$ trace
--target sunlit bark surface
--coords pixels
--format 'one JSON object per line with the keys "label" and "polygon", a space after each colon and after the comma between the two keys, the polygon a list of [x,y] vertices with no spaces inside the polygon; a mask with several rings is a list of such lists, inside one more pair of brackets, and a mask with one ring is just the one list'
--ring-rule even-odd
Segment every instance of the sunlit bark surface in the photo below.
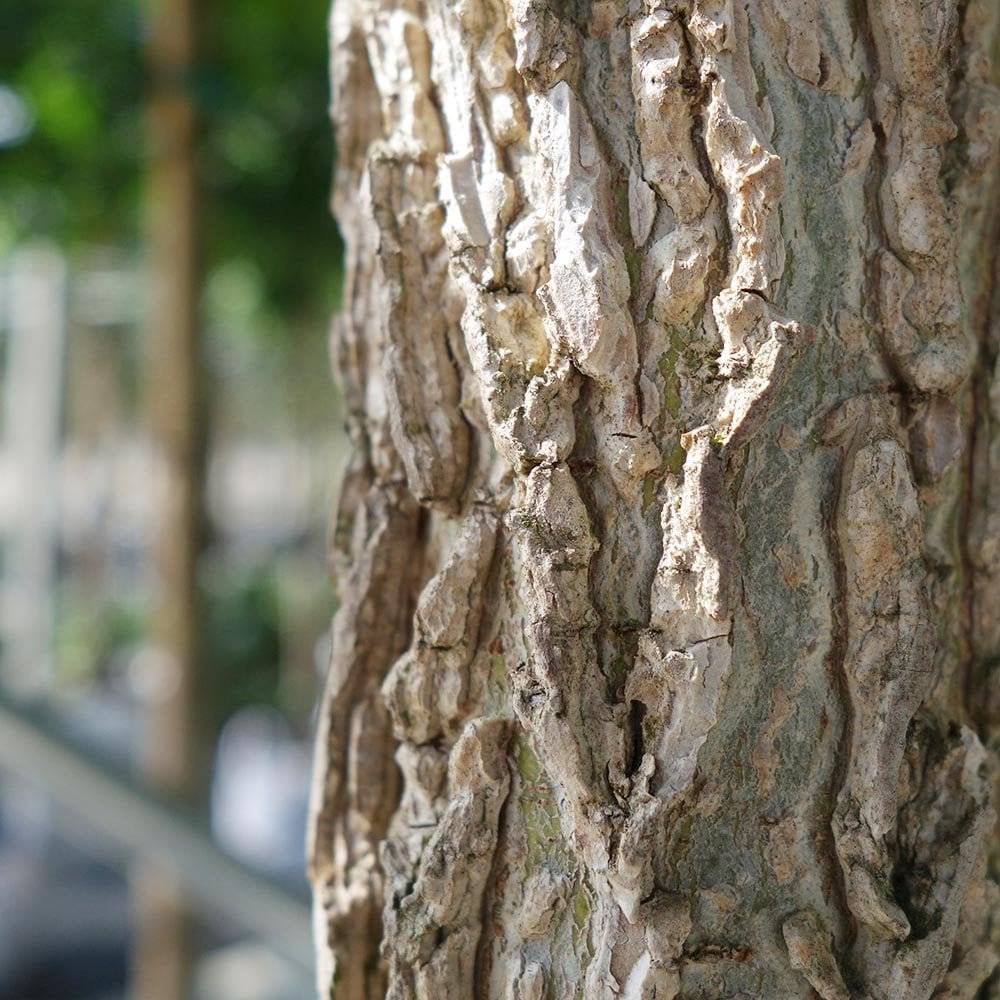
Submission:
{"label": "sunlit bark surface", "polygon": [[334,202],[348,245],[345,305],[332,334],[354,448],[335,523],[332,564],[340,601],[320,722],[310,848],[322,995],[342,1000],[803,998],[889,1000],[997,998],[998,890],[988,871],[996,844],[992,798],[1000,704],[1000,380],[996,372],[1000,6],[993,0],[391,0],[336,0],[332,16],[333,107],[339,153]]}

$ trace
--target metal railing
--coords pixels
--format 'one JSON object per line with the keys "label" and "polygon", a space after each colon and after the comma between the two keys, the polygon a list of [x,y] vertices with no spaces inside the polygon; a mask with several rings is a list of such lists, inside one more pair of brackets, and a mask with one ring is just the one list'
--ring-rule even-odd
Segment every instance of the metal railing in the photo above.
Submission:
{"label": "metal railing", "polygon": [[200,906],[255,935],[300,967],[312,968],[311,920],[307,901],[280,883],[238,862],[215,845],[207,829],[184,807],[153,794],[131,775],[96,757],[63,731],[56,713],[36,704],[22,704],[0,693],[0,767],[40,785],[57,800],[131,852],[151,860],[171,872]]}

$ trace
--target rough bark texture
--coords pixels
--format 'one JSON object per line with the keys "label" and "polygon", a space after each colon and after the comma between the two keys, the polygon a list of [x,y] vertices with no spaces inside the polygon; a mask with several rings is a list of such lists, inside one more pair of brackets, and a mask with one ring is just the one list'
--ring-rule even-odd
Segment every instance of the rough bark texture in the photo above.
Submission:
{"label": "rough bark texture", "polygon": [[333,102],[339,152],[334,204],[349,246],[345,307],[332,336],[355,446],[332,537],[340,601],[318,745],[311,851],[321,992],[343,1000],[423,998],[794,998],[914,1000],[996,997],[1000,909],[989,853],[996,848],[991,790],[1000,725],[1000,302],[997,290],[1000,4],[983,0],[336,0],[332,14]]}

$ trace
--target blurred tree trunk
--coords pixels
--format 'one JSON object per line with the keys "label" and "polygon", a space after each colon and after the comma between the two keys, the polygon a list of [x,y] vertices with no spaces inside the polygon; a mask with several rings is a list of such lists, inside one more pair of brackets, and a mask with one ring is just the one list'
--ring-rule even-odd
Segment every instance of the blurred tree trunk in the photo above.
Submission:
{"label": "blurred tree trunk", "polygon": [[348,245],[345,303],[332,335],[354,444],[331,543],[340,603],[319,734],[311,844],[321,994],[343,1000],[380,997],[925,999],[997,997],[998,889],[988,872],[1000,696],[1000,395],[997,285],[1000,7],[992,0],[666,0],[640,4],[336,0],[332,16],[333,101],[339,153],[334,202]]}
{"label": "blurred tree trunk", "polygon": [[[197,0],[154,0],[150,11],[149,52],[151,87],[148,115],[152,145],[147,194],[151,290],[149,386],[152,436],[162,468],[155,545],[156,584],[150,641],[159,660],[149,668],[159,672],[144,723],[142,768],[151,786],[177,800],[196,803],[204,799],[205,749],[199,715],[201,617],[196,568],[202,545],[202,500],[204,480],[204,441],[198,313],[200,277],[198,206],[197,118],[191,95],[200,14]],[[132,989],[133,1000],[187,1000],[190,993],[193,957],[193,918],[176,877],[154,866],[142,863],[133,875],[137,916]]]}

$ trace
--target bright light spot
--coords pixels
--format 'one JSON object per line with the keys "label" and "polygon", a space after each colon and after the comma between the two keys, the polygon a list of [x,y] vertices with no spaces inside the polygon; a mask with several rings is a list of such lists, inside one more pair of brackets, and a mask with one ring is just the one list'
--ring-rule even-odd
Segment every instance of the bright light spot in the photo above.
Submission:
{"label": "bright light spot", "polygon": [[25,140],[34,127],[34,117],[23,99],[10,87],[0,84],[0,147],[17,145]]}

